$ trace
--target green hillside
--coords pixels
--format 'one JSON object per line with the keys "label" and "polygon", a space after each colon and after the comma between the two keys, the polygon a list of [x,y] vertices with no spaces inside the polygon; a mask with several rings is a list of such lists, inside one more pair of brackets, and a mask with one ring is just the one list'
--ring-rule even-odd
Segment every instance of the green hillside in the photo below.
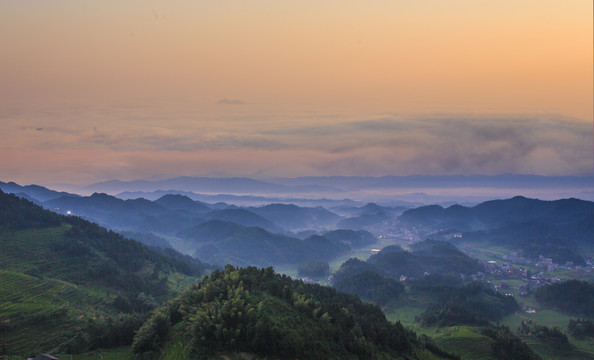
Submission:
{"label": "green hillside", "polygon": [[206,271],[203,263],[181,256],[169,256],[156,253],[145,246],[79,218],[57,215],[21,198],[0,192],[0,354],[25,355],[38,352],[76,352],[100,346],[118,346],[130,344],[134,332],[140,325],[149,311],[194,281]]}

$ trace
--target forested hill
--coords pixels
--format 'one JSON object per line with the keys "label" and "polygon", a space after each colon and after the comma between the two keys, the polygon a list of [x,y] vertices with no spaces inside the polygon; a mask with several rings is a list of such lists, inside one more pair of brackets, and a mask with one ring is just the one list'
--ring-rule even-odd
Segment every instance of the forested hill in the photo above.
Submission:
{"label": "forested hill", "polygon": [[405,211],[399,218],[399,221],[405,224],[433,228],[449,228],[464,231],[480,229],[492,229],[513,223],[536,222],[560,226],[571,224],[594,213],[594,202],[576,199],[564,199],[552,201],[545,201],[517,196],[511,199],[487,201],[473,207],[466,207],[459,205],[453,205],[447,208],[436,205],[425,206]]}
{"label": "forested hill", "polygon": [[237,269],[229,265],[222,271],[216,270],[200,284],[194,286],[164,307],[158,309],[136,334],[132,349],[141,358],[188,359],[205,358],[217,354],[229,355],[236,352],[245,352],[275,359],[423,359],[458,358],[441,351],[433,345],[421,342],[413,332],[404,328],[401,324],[388,322],[380,308],[328,287],[304,283],[276,273],[270,268],[260,269],[253,267]]}
{"label": "forested hill", "polygon": [[[63,216],[44,209],[26,200],[11,194],[6,194],[0,190],[0,231],[7,232],[13,232],[17,230],[27,230],[51,227],[60,227],[65,230],[63,239],[46,244],[51,252],[53,258],[68,258],[68,262],[80,263],[88,261],[85,265],[103,267],[110,265],[111,269],[105,275],[120,268],[124,271],[142,268],[147,261],[162,270],[175,271],[194,276],[203,274],[205,268],[204,264],[188,257],[162,255],[135,241],[127,239],[115,232],[106,230],[98,225],[74,216]],[[8,243],[2,241],[0,248],[7,250]],[[22,254],[32,257],[34,253]],[[111,262],[102,265],[101,262]],[[27,244],[18,244],[24,246]]]}
{"label": "forested hill", "polygon": [[203,263],[168,249],[158,253],[141,244],[80,218],[55,214],[17,196],[0,192],[0,346],[5,354],[24,355],[32,352],[55,351],[71,353],[99,346],[118,346],[130,344],[134,333],[149,311],[164,301],[177,294],[190,283],[198,281],[206,269]]}

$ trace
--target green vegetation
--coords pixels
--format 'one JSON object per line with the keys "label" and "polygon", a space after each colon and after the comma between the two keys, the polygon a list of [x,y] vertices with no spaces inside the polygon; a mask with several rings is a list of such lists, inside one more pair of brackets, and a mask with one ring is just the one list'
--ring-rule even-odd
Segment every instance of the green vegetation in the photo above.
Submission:
{"label": "green vegetation", "polygon": [[574,337],[579,339],[583,339],[587,337],[594,338],[594,321],[582,319],[573,320],[575,319],[570,319],[568,326],[568,330],[570,334]]}
{"label": "green vegetation", "polygon": [[397,279],[402,275],[419,278],[426,273],[436,273],[443,274],[452,273],[456,275],[463,274],[472,274],[483,269],[475,260],[470,258],[459,250],[454,245],[442,241],[426,240],[414,245],[412,252],[397,250],[393,247],[386,248],[369,258],[368,262],[389,276]]}
{"label": "green vegetation", "polygon": [[[418,337],[396,320],[390,324],[377,306],[329,288],[304,283],[266,269],[226,267],[197,284],[197,277],[205,273],[207,266],[168,247],[184,240],[173,238],[176,226],[206,215],[209,209],[186,198],[174,197],[155,202],[143,200],[123,201],[98,193],[90,200],[103,203],[97,215],[139,225],[130,235],[163,248],[152,249],[76,217],[61,216],[42,209],[26,201],[0,192],[0,358],[19,359],[31,353],[74,354],[74,359],[128,359],[135,358],[190,359],[198,358],[257,359],[301,358],[314,359],[457,359],[501,359],[591,359],[594,355],[591,339],[594,333],[591,319],[571,319],[569,314],[593,318],[594,286],[579,280],[543,287],[521,300],[538,311],[534,314],[520,313],[514,298],[495,293],[483,283],[464,283],[465,276],[481,270],[481,266],[450,243],[428,240],[414,245],[407,251],[386,241],[375,247],[389,244],[367,261],[349,259],[333,276],[334,287],[380,305],[404,323],[430,335]],[[488,260],[508,254],[511,248],[520,247],[519,255],[552,257],[556,261],[570,260],[580,265],[582,255],[571,239],[591,240],[591,215],[583,217],[593,207],[587,202],[555,202],[554,206],[516,197],[508,202],[492,202],[472,209],[456,206],[445,209],[435,206],[418,212],[427,226],[467,229],[485,228],[484,232],[468,232],[458,241],[473,245],[477,257]],[[325,277],[329,271],[329,262],[340,256],[367,256],[372,250],[360,248],[379,241],[366,231],[338,230],[300,240],[214,219],[184,233],[202,258],[210,262],[250,264],[281,263],[300,275],[316,278]],[[261,221],[281,209],[285,214],[301,212],[302,219],[288,219],[286,225],[296,226],[305,219],[327,214],[326,222],[337,222],[337,218],[315,207],[303,212],[298,207],[270,206],[258,217],[244,210],[218,212],[226,216],[237,216],[247,221]],[[563,220],[553,218],[562,210],[578,216],[581,233],[573,225],[574,217],[562,214]],[[558,269],[553,275],[562,279],[576,275],[574,271]],[[167,230],[163,238],[147,233],[152,227]],[[520,279],[506,280],[515,295]],[[68,197],[61,202],[75,204],[83,200]],[[522,223],[509,223],[522,214]],[[447,238],[452,231],[443,231],[440,238]],[[523,209],[519,216],[511,203]],[[510,328],[491,324],[499,320]],[[105,209],[124,207],[113,213]],[[136,208],[134,216],[125,213]],[[409,279],[398,282],[402,274]]]}
{"label": "green vegetation", "polygon": [[568,340],[567,336],[556,327],[550,328],[546,326],[535,324],[530,321],[523,321],[518,331],[519,334],[525,334],[536,337],[545,342],[546,342],[559,349],[564,348],[570,348],[569,340]]}
{"label": "green vegetation", "polygon": [[[415,277],[414,288],[431,287],[434,281],[443,284],[442,280],[447,280],[445,284],[457,285],[461,283],[460,273],[468,274],[480,270],[480,266],[450,243],[438,241],[428,240],[415,245],[412,252],[405,251],[399,246],[387,246],[379,253],[371,256],[367,262],[352,258],[343,263],[334,275],[333,286],[342,291],[360,296],[364,299],[382,305],[388,305],[397,302],[399,297],[404,291],[404,285],[395,279],[400,279],[401,275]],[[427,275],[428,271],[435,271],[438,275]]]}
{"label": "green vegetation", "polygon": [[[436,205],[425,206],[406,211],[398,219],[405,226],[414,227],[419,234],[429,234],[434,233],[433,238],[455,241],[487,241],[493,244],[504,244],[521,255],[533,259],[541,255],[561,264],[570,261],[577,265],[584,265],[583,249],[592,245],[594,209],[594,202],[572,199],[565,199],[553,201],[544,201],[517,196],[511,199],[488,201],[471,208],[457,205],[446,208]],[[463,237],[451,238],[452,234],[463,232]]]}
{"label": "green vegetation", "polygon": [[473,325],[484,326],[489,324],[489,320],[493,321],[500,320],[504,316],[517,310],[519,306],[513,297],[504,296],[491,290],[486,284],[478,282],[472,282],[459,287],[445,286],[440,286],[424,287],[422,291],[426,292],[439,299],[437,303],[429,307],[418,319],[424,326],[436,326],[440,327],[458,325]]}
{"label": "green vegetation", "polygon": [[0,230],[13,229],[23,229],[33,227],[47,227],[60,225],[62,221],[60,217],[48,210],[44,210],[37,206],[32,206],[31,202],[21,199],[14,195],[10,195],[6,194],[0,190],[0,198],[2,206],[0,208]]}
{"label": "green vegetation", "polygon": [[129,345],[134,334],[152,309],[176,293],[180,284],[194,280],[205,271],[205,265],[169,250],[163,250],[164,254],[158,254],[141,244],[76,217],[66,217],[49,212],[23,199],[0,192],[0,340],[0,350],[5,354],[25,354],[45,351],[74,353],[96,348]]}
{"label": "green vegetation", "polygon": [[535,297],[538,302],[561,311],[577,315],[592,317],[594,316],[594,285],[590,284],[585,281],[571,280],[561,283],[548,285],[538,288],[535,293]]}
{"label": "green vegetation", "polygon": [[365,271],[346,277],[340,277],[334,280],[334,287],[339,290],[347,293],[359,295],[362,299],[373,302],[379,305],[384,305],[397,300],[404,291],[404,285],[393,279],[381,276],[375,272]]}
{"label": "green vegetation", "polygon": [[488,337],[481,333],[480,328],[476,328],[464,326],[452,326],[454,327],[443,328],[440,332],[432,334],[435,342],[441,347],[459,355],[461,359],[478,360],[491,360],[495,357],[492,354],[492,347],[493,341]]}
{"label": "green vegetation", "polygon": [[377,273],[372,265],[357,259],[353,258],[345,262],[338,271],[334,274],[333,285],[337,290],[360,296],[362,299],[373,302],[379,305],[384,305],[396,301],[400,295],[404,292],[404,285],[396,280],[381,275]]}
{"label": "green vegetation", "polygon": [[473,326],[454,326],[443,328],[424,328],[432,337],[424,336],[427,342],[433,342],[450,353],[456,354],[463,360],[534,360],[542,359],[534,351],[508,328],[503,326],[488,325],[479,327]]}
{"label": "green vegetation", "polygon": [[537,355],[524,343],[517,336],[513,335],[509,329],[505,327],[485,327],[480,330],[482,334],[492,339],[493,343],[491,347],[492,353],[497,359],[514,360],[536,360],[541,358]]}
{"label": "green vegetation", "polygon": [[557,226],[534,221],[528,222],[516,223],[485,231],[468,232],[463,234],[463,238],[468,241],[485,241],[495,244],[504,245],[514,249],[522,256],[532,259],[536,259],[541,255],[545,257],[550,258],[556,263],[565,264],[568,260],[577,265],[585,265],[584,258],[580,255],[576,244],[565,236],[563,231]]}
{"label": "green vegetation", "polygon": [[[138,332],[134,340],[133,350],[138,356],[155,357],[164,348],[186,358],[207,358],[218,352],[247,352],[275,358],[340,359],[419,358],[414,354],[418,351],[425,354],[433,352],[434,358],[450,356],[435,347],[434,351],[399,323],[391,323],[386,320],[382,311],[377,306],[363,303],[356,297],[338,292],[331,288],[295,281],[284,275],[275,274],[272,268],[260,269],[254,268],[236,269],[229,265],[222,271],[215,271],[201,283],[192,287],[164,307],[157,310]],[[175,345],[181,337],[180,345]]]}

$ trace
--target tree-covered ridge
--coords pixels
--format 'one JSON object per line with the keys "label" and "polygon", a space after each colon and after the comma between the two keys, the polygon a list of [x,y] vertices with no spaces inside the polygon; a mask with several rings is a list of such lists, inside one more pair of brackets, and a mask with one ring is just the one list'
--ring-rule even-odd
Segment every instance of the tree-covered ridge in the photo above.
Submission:
{"label": "tree-covered ridge", "polygon": [[[65,216],[56,214],[17,196],[0,192],[0,230],[9,231],[57,226],[65,226],[64,236],[43,244],[48,252],[36,259],[30,254],[24,254],[34,260],[27,262],[33,266],[30,270],[37,274],[60,278],[64,280],[82,283],[92,280],[107,279],[106,284],[118,284],[117,274],[124,272],[137,272],[149,264],[154,270],[167,272],[172,271],[194,276],[202,274],[205,270],[204,263],[176,254],[170,256],[159,254],[138,242],[127,239],[117,233],[75,216]],[[44,265],[49,258],[65,260],[63,266],[71,267],[73,271],[69,274],[56,267]],[[5,254],[12,250],[16,254],[22,254],[12,247],[25,246],[28,244],[13,244],[9,250],[9,242],[0,243]],[[130,289],[130,284],[122,284],[122,289]]]}
{"label": "tree-covered ridge", "polygon": [[569,333],[576,338],[581,339],[588,337],[594,337],[594,321],[584,319],[580,319],[574,320],[575,319],[570,319],[568,326]]}
{"label": "tree-covered ridge", "polygon": [[373,302],[379,305],[384,305],[397,300],[404,291],[404,285],[394,279],[380,275],[380,271],[370,264],[355,258],[351,258],[341,265],[341,267],[333,274],[332,284],[337,290],[360,296],[364,300]]}
{"label": "tree-covered ridge", "polygon": [[0,230],[34,228],[60,225],[64,221],[62,217],[48,210],[45,210],[24,199],[12,194],[7,194],[0,190]]}
{"label": "tree-covered ridge", "polygon": [[594,286],[585,281],[574,280],[570,280],[562,283],[552,284],[540,287],[535,292],[535,297],[540,303],[560,310],[566,312],[581,316],[594,317]]}
{"label": "tree-covered ridge", "polygon": [[190,242],[197,246],[194,256],[199,259],[213,263],[246,266],[250,265],[265,266],[284,264],[301,264],[313,261],[327,261],[350,248],[339,241],[331,240],[323,236],[313,235],[303,240],[283,235],[271,233],[259,227],[247,227],[231,222],[216,220],[210,220],[188,229],[178,232],[177,236]]}
{"label": "tree-covered ridge", "polygon": [[348,245],[353,249],[362,247],[370,245],[377,242],[377,238],[373,235],[367,231],[363,230],[359,230],[337,229],[338,230],[329,231],[323,234],[323,236],[330,240],[344,243]]}
{"label": "tree-covered ridge", "polygon": [[366,300],[373,302],[379,305],[384,305],[397,300],[404,291],[404,285],[400,282],[390,278],[382,276],[375,272],[371,271],[363,271],[347,277],[341,277],[334,280],[333,284],[336,289],[351,294],[355,294]]}
{"label": "tree-covered ridge", "polygon": [[444,279],[449,284],[461,283],[460,274],[471,274],[481,270],[480,265],[449,243],[440,241],[427,240],[414,245],[411,252],[407,251],[396,245],[387,246],[379,253],[371,256],[367,261],[352,258],[343,263],[333,276],[332,283],[334,287],[341,291],[358,295],[362,298],[380,305],[386,305],[397,301],[400,295],[404,293],[404,285],[399,281],[402,276],[416,280],[417,288],[421,283],[428,285],[429,278],[436,279],[440,285]]}
{"label": "tree-covered ridge", "polygon": [[500,294],[493,291],[487,284],[479,282],[473,282],[458,286],[417,286],[416,290],[431,294],[437,301],[420,315],[418,321],[424,325],[435,326],[473,325],[482,326],[488,325],[489,321],[497,321],[509,314],[519,309],[519,305],[513,297]]}
{"label": "tree-covered ridge", "polygon": [[[585,261],[579,250],[577,241],[573,241],[566,235],[567,231],[560,227],[549,224],[538,222],[523,222],[506,225],[498,228],[485,231],[477,231],[464,233],[462,238],[466,241],[487,241],[494,244],[500,244],[517,249],[520,255],[529,258],[533,259],[537,258],[541,255],[548,258],[552,258],[554,262],[562,264],[570,261],[577,265],[585,265]],[[574,226],[570,226],[565,228],[575,230]]]}
{"label": "tree-covered ridge", "polygon": [[261,216],[286,229],[293,230],[297,230],[307,228],[322,228],[335,225],[340,218],[338,215],[321,207],[301,207],[291,204],[270,204],[259,207],[251,207],[247,209]]}
{"label": "tree-covered ridge", "polygon": [[453,205],[447,208],[436,205],[430,205],[408,210],[399,217],[400,221],[407,224],[426,227],[454,228],[465,231],[472,229],[490,229],[514,223],[529,222],[535,221],[555,225],[569,224],[594,213],[594,202],[571,198],[552,201],[545,201],[517,196],[511,199],[487,201],[470,208],[459,205]]}
{"label": "tree-covered ridge", "polygon": [[132,348],[137,355],[156,355],[169,338],[183,338],[186,345],[184,352],[187,359],[201,358],[217,352],[240,351],[277,358],[322,359],[384,359],[417,358],[415,350],[422,346],[414,333],[403,328],[401,324],[388,322],[380,308],[371,304],[361,302],[358,297],[339,292],[331,288],[305,283],[274,272],[272,268],[260,269],[253,267],[238,269],[228,265],[223,271],[215,271],[201,283],[192,287],[166,306],[157,310],[138,332]]}
{"label": "tree-covered ridge", "polygon": [[485,327],[481,328],[482,334],[492,339],[491,352],[495,359],[508,360],[541,360],[541,358],[537,355],[519,338],[512,333],[508,328],[503,326],[499,327],[492,326],[490,327]]}
{"label": "tree-covered ridge", "polygon": [[443,274],[452,273],[457,275],[462,274],[471,274],[481,270],[481,266],[475,261],[459,250],[454,245],[442,241],[426,240],[416,244],[410,252],[391,246],[370,257],[367,262],[373,265],[384,273],[384,274],[397,279],[402,275],[409,277],[421,277],[427,273],[436,273]]}
{"label": "tree-covered ridge", "polygon": [[[586,264],[582,254],[585,246],[591,246],[594,233],[594,202],[571,198],[552,201],[545,201],[518,196],[511,199],[487,201],[473,207],[455,205],[445,208],[438,205],[424,206],[406,211],[398,218],[401,224],[415,227],[423,234],[432,234],[431,237],[456,242],[461,241],[486,242],[503,245],[519,252],[521,256],[533,259],[541,255],[561,264],[570,261],[577,265]],[[457,233],[458,237],[452,238],[452,234]]]}

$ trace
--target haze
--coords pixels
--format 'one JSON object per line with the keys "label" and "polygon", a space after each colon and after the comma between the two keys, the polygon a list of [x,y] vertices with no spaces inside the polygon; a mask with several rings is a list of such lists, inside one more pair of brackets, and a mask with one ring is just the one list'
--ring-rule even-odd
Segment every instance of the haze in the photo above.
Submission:
{"label": "haze", "polygon": [[87,2],[63,1],[5,1],[0,3],[0,131],[2,135],[0,178],[21,183],[85,183],[115,178],[125,180],[161,175],[245,175],[249,176],[471,174],[521,173],[547,175],[578,175],[592,173],[593,46],[592,1],[519,1],[513,2],[469,1],[302,1],[296,2],[240,1],[208,2],[186,1],[114,1]]}

